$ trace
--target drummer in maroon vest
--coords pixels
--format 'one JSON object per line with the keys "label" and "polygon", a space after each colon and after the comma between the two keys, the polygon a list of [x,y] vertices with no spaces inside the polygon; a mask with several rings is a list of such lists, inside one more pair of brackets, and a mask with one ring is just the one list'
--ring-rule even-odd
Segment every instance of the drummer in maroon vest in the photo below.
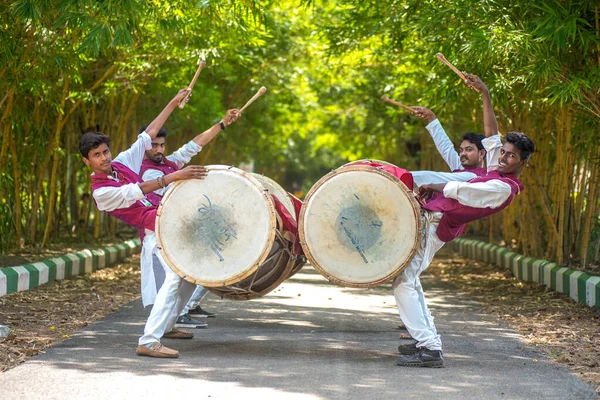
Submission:
{"label": "drummer in maroon vest", "polygon": [[[146,323],[143,336],[138,340],[137,355],[164,358],[177,358],[179,353],[160,344],[161,338],[188,339],[194,337],[191,333],[174,329],[175,320],[195,289],[195,285],[181,279],[166,265],[157,249],[154,230],[157,208],[161,198],[151,193],[155,190],[164,187],[173,181],[187,179],[203,179],[208,171],[202,166],[190,166],[153,181],[142,182],[139,175],[145,151],[151,148],[151,144],[156,135],[171,113],[189,93],[189,89],[183,89],[176,95],[129,149],[121,152],[113,161],[109,146],[111,138],[99,132],[88,132],[81,137],[79,147],[84,163],[92,168],[92,194],[98,208],[137,228],[143,240],[141,260],[142,296],[144,304],[154,304]],[[165,281],[152,303],[148,303],[148,294],[152,292],[152,255],[160,259],[165,272]]]}
{"label": "drummer in maroon vest", "polygon": [[[208,144],[218,133],[237,120],[239,116],[239,110],[233,109],[228,111],[223,119],[204,132],[198,135],[192,140],[170,155],[165,157],[164,155],[167,132],[165,128],[161,128],[156,136],[152,141],[152,149],[146,150],[140,173],[142,181],[152,181],[179,170],[186,164]],[[188,302],[176,320],[176,327],[203,328],[208,325],[195,319],[191,315],[199,317],[216,317],[216,314],[204,310],[200,305],[203,299],[209,292],[203,286],[198,285]],[[168,187],[156,189],[153,193],[162,198]],[[162,267],[154,263],[156,275],[162,275]],[[157,291],[161,284],[161,276],[155,276]],[[144,126],[140,131],[141,133],[148,127]]]}
{"label": "drummer in maroon vest", "polygon": [[535,150],[533,141],[521,132],[509,132],[506,136],[506,143],[502,145],[488,90],[485,84],[475,75],[466,74],[471,87],[482,93],[484,109],[484,122],[486,137],[482,142],[487,152],[487,174],[478,177],[466,182],[453,181],[445,183],[424,184],[419,187],[419,194],[423,202],[424,218],[427,222],[425,242],[421,244],[409,266],[393,281],[393,290],[401,318],[409,332],[417,342],[398,346],[400,355],[395,362],[400,366],[443,367],[442,344],[426,304],[419,276],[430,264],[435,254],[444,244],[463,234],[468,223],[496,213],[507,207],[523,189],[523,184],[519,181],[518,176],[527,163],[530,156]]}
{"label": "drummer in maroon vest", "polygon": [[484,136],[473,132],[468,132],[464,134],[458,152],[455,149],[453,144],[447,135],[440,122],[433,111],[425,107],[416,106],[410,108],[415,111],[415,115],[421,118],[426,119],[429,123],[426,127],[431,136],[438,151],[449,167],[451,172],[426,171],[412,171],[414,183],[418,186],[427,183],[444,183],[452,181],[460,181],[465,182],[469,180],[483,175],[487,172],[483,165],[486,154],[486,152],[481,142]]}

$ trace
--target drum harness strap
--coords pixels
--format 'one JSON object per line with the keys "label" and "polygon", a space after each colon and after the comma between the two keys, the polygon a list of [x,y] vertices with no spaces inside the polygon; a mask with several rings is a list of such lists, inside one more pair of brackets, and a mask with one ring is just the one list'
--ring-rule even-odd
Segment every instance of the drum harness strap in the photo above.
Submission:
{"label": "drum harness strap", "polygon": [[421,219],[421,227],[420,248],[425,249],[428,238],[430,223],[433,219],[433,214],[426,210],[420,207]]}

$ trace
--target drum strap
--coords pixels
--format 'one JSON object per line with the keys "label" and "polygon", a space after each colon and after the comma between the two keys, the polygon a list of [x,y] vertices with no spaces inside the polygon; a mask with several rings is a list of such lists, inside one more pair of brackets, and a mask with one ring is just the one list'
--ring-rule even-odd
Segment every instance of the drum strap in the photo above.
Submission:
{"label": "drum strap", "polygon": [[428,237],[430,222],[432,218],[432,213],[422,208],[420,208],[421,216],[421,223],[420,246],[423,250],[425,248],[428,238]]}

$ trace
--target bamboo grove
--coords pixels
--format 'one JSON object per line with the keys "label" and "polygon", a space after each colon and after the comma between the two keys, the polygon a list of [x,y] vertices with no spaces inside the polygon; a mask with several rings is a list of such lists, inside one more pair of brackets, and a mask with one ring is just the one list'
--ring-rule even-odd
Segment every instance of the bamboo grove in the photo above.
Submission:
{"label": "bamboo grove", "polygon": [[238,164],[252,161],[257,172],[266,174],[289,188],[294,180],[307,189],[325,173],[347,161],[367,157],[384,159],[408,169],[446,169],[421,121],[379,101],[382,94],[412,105],[422,105],[433,109],[454,140],[467,131],[482,132],[481,99],[434,58],[439,51],[462,69],[479,75],[489,87],[502,133],[519,129],[535,139],[537,150],[523,176],[527,190],[505,212],[471,226],[470,234],[505,243],[526,254],[565,263],[596,264],[600,261],[600,205],[597,199],[600,157],[600,5],[593,0],[497,1],[284,1],[179,1],[19,0],[0,3],[0,174],[0,251],[16,253],[24,246],[43,246],[69,238],[87,242],[116,235],[115,221],[97,212],[91,200],[88,173],[76,149],[79,136],[87,129],[101,130],[111,136],[113,156],[134,140],[141,125],[149,122],[178,90],[187,85],[201,56],[208,62],[185,109],[174,112],[166,125],[171,150],[218,121],[228,107],[240,106],[262,85],[270,89],[232,128],[217,137],[195,160],[200,163]]}

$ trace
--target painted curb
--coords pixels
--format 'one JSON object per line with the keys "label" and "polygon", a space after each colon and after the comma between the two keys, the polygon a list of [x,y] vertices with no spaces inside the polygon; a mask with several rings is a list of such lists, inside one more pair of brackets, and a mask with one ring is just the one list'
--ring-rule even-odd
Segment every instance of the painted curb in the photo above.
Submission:
{"label": "painted curb", "polygon": [[4,268],[0,269],[0,297],[11,293],[28,290],[52,281],[68,279],[80,275],[91,273],[117,262],[140,250],[140,239],[133,239],[120,244],[92,250],[83,250],[76,253],[70,253],[57,257],[19,266]]}
{"label": "painted curb", "polygon": [[600,277],[591,275],[584,272],[571,269],[554,263],[525,256],[515,253],[503,247],[476,240],[459,238],[450,243],[451,249],[468,258],[493,264],[509,269],[514,276],[521,281],[541,283],[553,290],[567,295],[576,302],[600,309]]}

